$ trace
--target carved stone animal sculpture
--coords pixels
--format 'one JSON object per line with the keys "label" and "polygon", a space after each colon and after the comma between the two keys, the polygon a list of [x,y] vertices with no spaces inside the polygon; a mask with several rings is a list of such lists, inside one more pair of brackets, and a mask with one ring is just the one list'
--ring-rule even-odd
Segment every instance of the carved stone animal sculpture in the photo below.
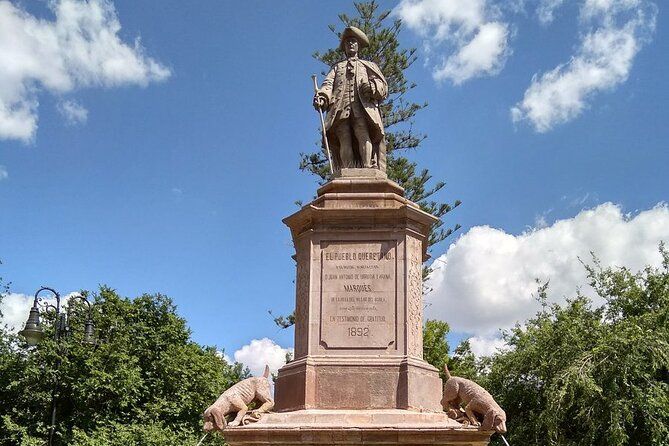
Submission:
{"label": "carved stone animal sculpture", "polygon": [[[444,385],[443,393],[442,406],[446,412],[453,410],[459,410],[462,404],[467,417],[472,425],[479,426],[484,430],[494,430],[501,434],[506,433],[506,414],[487,391],[473,381],[464,378],[451,376],[446,364],[443,368],[448,379]],[[481,424],[475,415],[481,416],[484,420]]]}
{"label": "carved stone animal sculpture", "polygon": [[270,411],[275,405],[270,393],[269,372],[269,367],[266,365],[263,377],[254,377],[243,380],[235,384],[228,389],[210,406],[204,411],[204,432],[210,432],[216,430],[221,431],[225,428],[227,424],[225,416],[232,413],[236,413],[234,420],[228,424],[231,426],[238,426],[241,422],[248,410],[248,404],[254,401],[262,404],[253,412],[260,413],[265,413]]}

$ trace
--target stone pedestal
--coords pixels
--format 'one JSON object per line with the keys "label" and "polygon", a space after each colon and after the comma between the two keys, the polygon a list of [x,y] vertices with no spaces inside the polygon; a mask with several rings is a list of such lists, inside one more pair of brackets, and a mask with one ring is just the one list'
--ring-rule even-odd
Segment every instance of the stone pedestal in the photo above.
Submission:
{"label": "stone pedestal", "polygon": [[486,445],[491,433],[463,426],[447,417],[441,408],[442,382],[435,368],[423,360],[422,319],[422,262],[427,259],[426,240],[430,227],[438,220],[404,197],[404,190],[378,169],[342,169],[340,176],[321,187],[315,200],[283,221],[291,230],[296,252],[296,292],[295,359],[279,370],[275,386],[275,413],[264,415],[258,423],[224,430],[226,441],[232,445],[351,445],[374,444],[412,445]]}
{"label": "stone pedestal", "polygon": [[306,409],[408,409],[440,411],[441,385],[437,370],[422,360],[422,263],[426,256],[426,239],[430,226],[438,220],[419,209],[417,205],[404,198],[402,189],[376,169],[344,169],[343,175],[319,188],[317,199],[283,221],[291,230],[296,250],[297,276],[295,343],[295,360],[279,370],[275,393],[276,411],[288,411]]}

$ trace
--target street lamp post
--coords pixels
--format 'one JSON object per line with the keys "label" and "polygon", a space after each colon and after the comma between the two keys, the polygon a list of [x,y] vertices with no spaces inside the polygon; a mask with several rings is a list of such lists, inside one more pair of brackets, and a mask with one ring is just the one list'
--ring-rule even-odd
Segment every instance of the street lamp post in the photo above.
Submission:
{"label": "street lamp post", "polygon": [[[50,287],[42,287],[35,293],[34,302],[24,329],[17,333],[24,338],[28,344],[33,346],[39,344],[44,337],[44,333],[40,319],[40,306],[46,310],[52,309],[55,313],[54,327],[54,339],[58,347],[62,338],[68,334],[70,330],[69,321],[69,311],[65,313],[61,311],[61,297],[59,293]],[[87,307],[87,316],[84,329],[84,343],[89,344],[95,344],[94,333],[94,325],[92,319],[92,304],[83,296],[80,295],[70,296],[70,300],[74,299],[85,303]],[[56,401],[59,384],[57,374],[53,385],[51,397],[51,420],[48,445],[52,446],[56,423]],[[56,301],[54,305],[43,300],[39,295],[45,291],[52,293]],[[58,358],[55,366],[56,372],[60,366],[60,358]]]}

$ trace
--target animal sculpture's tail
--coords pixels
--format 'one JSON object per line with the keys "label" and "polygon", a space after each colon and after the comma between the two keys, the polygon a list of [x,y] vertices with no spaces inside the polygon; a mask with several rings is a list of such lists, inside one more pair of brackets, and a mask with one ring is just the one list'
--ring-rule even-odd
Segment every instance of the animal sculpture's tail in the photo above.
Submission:
{"label": "animal sculpture's tail", "polygon": [[266,366],[263,375],[264,378],[268,378],[270,375],[270,370],[268,365],[266,363]]}
{"label": "animal sculpture's tail", "polygon": [[451,377],[450,371],[449,370],[446,364],[444,364],[444,372],[447,379],[450,379]]}

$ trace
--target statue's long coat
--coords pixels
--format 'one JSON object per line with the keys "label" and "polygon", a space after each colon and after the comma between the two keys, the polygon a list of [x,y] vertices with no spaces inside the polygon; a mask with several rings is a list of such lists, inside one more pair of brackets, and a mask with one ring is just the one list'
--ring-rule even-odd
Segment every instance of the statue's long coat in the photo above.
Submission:
{"label": "statue's long coat", "polygon": [[[380,170],[386,171],[386,151],[383,122],[378,107],[379,103],[387,97],[388,91],[387,81],[376,64],[367,60],[358,59],[356,65],[356,94],[363,106],[369,127],[369,132],[374,147],[373,152]],[[326,132],[334,161],[334,166],[338,169],[341,164],[339,157],[339,145],[334,129],[338,116],[344,109],[347,104],[344,103],[345,95],[343,90],[346,85],[346,79],[347,59],[334,65],[326,77],[318,92],[326,97],[328,101],[328,108],[325,122]],[[362,94],[359,89],[360,85],[368,82],[375,85],[376,93],[373,98],[369,98]]]}

